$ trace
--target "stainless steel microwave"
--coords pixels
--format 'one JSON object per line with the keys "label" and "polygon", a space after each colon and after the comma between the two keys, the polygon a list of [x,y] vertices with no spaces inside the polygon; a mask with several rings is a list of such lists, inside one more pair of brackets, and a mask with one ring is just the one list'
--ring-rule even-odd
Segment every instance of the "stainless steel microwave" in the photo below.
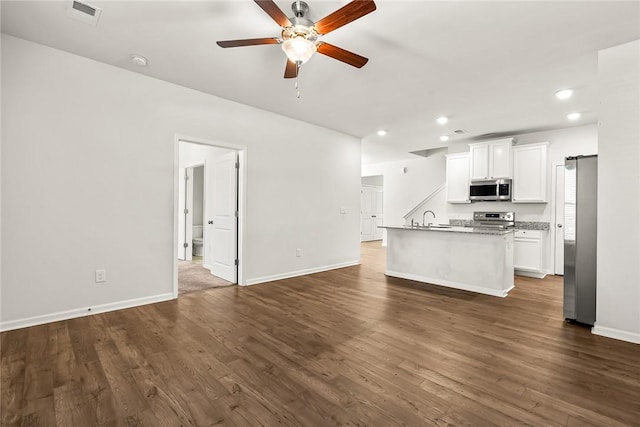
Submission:
{"label": "stainless steel microwave", "polygon": [[494,179],[492,180],[473,181],[470,185],[469,199],[472,201],[506,201],[511,200],[512,180],[510,179]]}

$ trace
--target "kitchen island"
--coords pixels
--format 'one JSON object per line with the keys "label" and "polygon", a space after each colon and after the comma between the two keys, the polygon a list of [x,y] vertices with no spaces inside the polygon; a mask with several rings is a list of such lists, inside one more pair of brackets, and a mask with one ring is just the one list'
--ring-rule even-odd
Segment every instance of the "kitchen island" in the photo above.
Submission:
{"label": "kitchen island", "polygon": [[387,230],[387,262],[386,275],[495,296],[504,297],[514,286],[514,269],[513,260],[514,234],[512,230],[484,229],[468,227],[434,227],[384,226]]}

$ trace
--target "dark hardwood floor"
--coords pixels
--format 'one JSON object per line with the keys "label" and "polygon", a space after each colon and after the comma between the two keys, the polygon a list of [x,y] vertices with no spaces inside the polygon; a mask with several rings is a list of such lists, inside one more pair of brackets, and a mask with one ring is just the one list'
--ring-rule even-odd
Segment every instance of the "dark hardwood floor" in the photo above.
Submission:
{"label": "dark hardwood floor", "polygon": [[363,244],[362,265],[250,287],[227,287],[186,294],[178,300],[1,333],[1,417],[3,425],[54,426],[122,425],[127,426],[251,426],[408,425],[593,426],[640,425],[640,346],[592,335],[589,329],[562,321],[562,278],[532,279],[517,277],[515,289],[504,299],[384,277],[384,251],[378,242]]}

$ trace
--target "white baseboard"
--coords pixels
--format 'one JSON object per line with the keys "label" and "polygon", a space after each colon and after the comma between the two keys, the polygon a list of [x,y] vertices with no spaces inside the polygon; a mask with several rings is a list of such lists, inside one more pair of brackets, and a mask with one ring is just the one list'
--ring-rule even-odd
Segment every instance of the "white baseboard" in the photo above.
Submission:
{"label": "white baseboard", "polygon": [[591,330],[593,334],[606,337],[629,342],[637,344],[640,344],[640,334],[638,333],[631,332],[610,328],[595,325]]}
{"label": "white baseboard", "polygon": [[122,301],[90,307],[76,309],[16,320],[9,321],[0,323],[0,331],[7,331],[59,321],[64,320],[107,312],[129,308],[166,301],[176,298],[173,293],[167,293],[158,295]]}
{"label": "white baseboard", "polygon": [[530,271],[518,270],[516,269],[514,274],[520,276],[530,277],[534,278],[543,279],[547,274],[548,273],[531,272]]}
{"label": "white baseboard", "polygon": [[360,264],[360,260],[355,260],[357,261],[352,261],[343,263],[325,266],[302,270],[274,275],[261,277],[253,279],[249,279],[243,284],[240,286],[248,286],[268,282],[296,277],[311,274],[358,265]]}
{"label": "white baseboard", "polygon": [[411,280],[452,288],[484,294],[499,297],[506,297],[509,291],[513,289],[515,285],[513,285],[508,289],[503,291],[489,288],[460,283],[439,279],[427,278],[427,277],[391,271],[386,271],[385,274],[389,276]]}

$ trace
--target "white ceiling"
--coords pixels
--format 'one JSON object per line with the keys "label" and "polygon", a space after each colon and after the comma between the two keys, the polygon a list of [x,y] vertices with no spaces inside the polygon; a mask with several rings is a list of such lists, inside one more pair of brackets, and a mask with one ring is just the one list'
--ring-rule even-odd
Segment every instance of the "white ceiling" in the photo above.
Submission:
{"label": "white ceiling", "polygon": [[[269,45],[223,49],[214,44],[218,40],[279,36],[279,27],[251,0],[211,1],[85,1],[103,10],[96,28],[66,16],[67,1],[2,1],[2,32],[215,95],[363,138],[363,163],[369,163],[413,157],[408,152],[443,146],[438,137],[462,128],[466,134],[452,137],[451,141],[506,135],[597,122],[597,51],[640,38],[640,2],[584,1],[557,2],[419,1],[376,0],[378,10],[323,37],[328,42],[371,59],[361,70],[318,54],[301,68],[299,82],[301,98],[297,99],[293,81],[282,79],[286,57],[278,45]],[[311,10],[309,16],[314,22],[349,2],[308,0]],[[566,86],[576,89],[574,97],[562,103],[554,98],[553,92]],[[140,69],[128,60],[132,52],[148,57],[149,67]],[[578,122],[569,124],[565,115],[575,110],[584,113]],[[289,17],[291,1],[275,1]],[[434,121],[439,114],[451,117],[444,127]],[[375,134],[381,127],[390,132],[383,138]]]}

